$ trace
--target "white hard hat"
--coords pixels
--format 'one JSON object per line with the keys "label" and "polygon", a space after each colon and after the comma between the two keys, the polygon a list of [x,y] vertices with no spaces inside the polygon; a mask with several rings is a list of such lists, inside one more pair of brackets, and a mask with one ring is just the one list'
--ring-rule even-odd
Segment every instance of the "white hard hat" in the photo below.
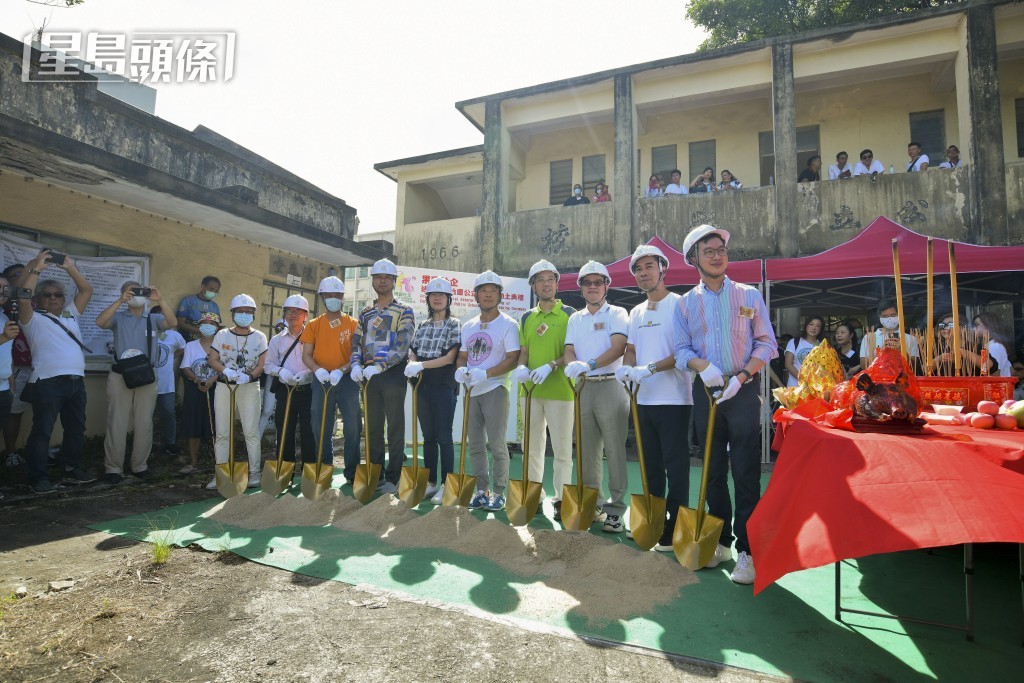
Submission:
{"label": "white hard hat", "polygon": [[393,262],[387,259],[381,259],[374,263],[370,271],[370,275],[388,275],[396,277],[398,275],[396,266]]}
{"label": "white hard hat", "polygon": [[345,287],[343,281],[336,276],[328,276],[321,280],[318,290],[318,293],[345,293]]}
{"label": "white hard hat", "polygon": [[309,312],[309,304],[305,297],[301,295],[291,295],[284,300],[283,304],[283,308],[297,308]]}
{"label": "white hard hat", "polygon": [[581,286],[582,281],[587,275],[596,274],[602,275],[605,279],[606,284],[611,284],[611,279],[608,269],[601,263],[591,260],[584,265],[579,271],[577,279],[577,285]]}
{"label": "white hard hat", "polygon": [[488,270],[480,274],[476,279],[474,283],[474,291],[483,285],[490,284],[497,285],[499,289],[503,289],[503,284],[500,276],[492,271]]}
{"label": "white hard hat", "polygon": [[560,274],[556,267],[550,262],[542,259],[534,264],[529,270],[528,279],[529,283],[532,284],[535,276],[542,272],[549,271],[555,274],[556,279],[560,277]]}
{"label": "white hard hat", "polygon": [[699,241],[710,235],[715,234],[719,235],[727,246],[731,235],[728,231],[706,224],[694,228],[689,232],[684,240],[683,246],[683,250],[687,263],[693,265],[690,261],[690,251]]}
{"label": "white hard hat", "polygon": [[243,307],[249,307],[256,308],[256,301],[250,296],[244,293],[235,296],[231,301],[230,308],[232,310]]}
{"label": "white hard hat", "polygon": [[442,293],[452,297],[453,292],[451,285],[448,281],[440,277],[436,277],[429,281],[425,289],[425,294],[438,293]]}
{"label": "white hard hat", "polygon": [[636,262],[640,259],[647,256],[655,256],[660,262],[665,270],[670,264],[667,258],[659,248],[653,245],[645,245],[638,246],[631,257],[629,266],[631,272],[634,271]]}

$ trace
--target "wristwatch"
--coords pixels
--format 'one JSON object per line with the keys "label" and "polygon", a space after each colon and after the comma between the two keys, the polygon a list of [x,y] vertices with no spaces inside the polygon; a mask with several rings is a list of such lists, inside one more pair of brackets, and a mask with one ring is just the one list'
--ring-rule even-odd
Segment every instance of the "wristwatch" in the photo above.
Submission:
{"label": "wristwatch", "polygon": [[746,379],[742,382],[745,383],[751,379],[752,379],[752,377],[751,373],[744,368],[739,371],[736,376],[738,377],[741,373],[742,374],[746,375]]}
{"label": "wristwatch", "polygon": [[658,372],[657,367],[655,362],[654,362],[647,364],[647,368],[652,375],[657,373]]}
{"label": "wristwatch", "polygon": [[587,361],[588,367],[589,365],[590,370],[596,370],[597,366],[596,360],[595,359],[591,359]]}

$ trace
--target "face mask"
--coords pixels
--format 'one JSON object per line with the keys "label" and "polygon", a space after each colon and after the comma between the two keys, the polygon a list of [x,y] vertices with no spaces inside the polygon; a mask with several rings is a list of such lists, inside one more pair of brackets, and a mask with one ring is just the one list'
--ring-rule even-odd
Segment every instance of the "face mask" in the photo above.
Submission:
{"label": "face mask", "polygon": [[254,315],[249,313],[237,313],[233,315],[233,319],[236,324],[241,327],[248,327],[252,323],[254,319]]}
{"label": "face mask", "polygon": [[574,193],[576,196],[580,196],[582,194],[582,190],[578,188],[576,188],[575,190],[574,188]]}
{"label": "face mask", "polygon": [[140,296],[133,296],[128,303],[129,307],[136,308],[140,308],[144,307],[147,300],[146,297]]}
{"label": "face mask", "polygon": [[339,312],[342,307],[342,300],[337,298],[329,298],[324,300],[325,306],[329,312]]}
{"label": "face mask", "polygon": [[203,337],[208,337],[212,336],[216,333],[217,329],[216,325],[210,324],[201,324],[199,327],[200,332]]}
{"label": "face mask", "polygon": [[207,290],[203,292],[203,295],[206,299],[211,301],[214,300],[217,294],[216,292]]}
{"label": "face mask", "polygon": [[659,187],[659,183],[656,181],[650,181],[649,186],[651,189],[655,189]]}
{"label": "face mask", "polygon": [[880,324],[888,330],[892,330],[897,329],[899,325],[899,321],[898,317],[884,317],[880,319]]}

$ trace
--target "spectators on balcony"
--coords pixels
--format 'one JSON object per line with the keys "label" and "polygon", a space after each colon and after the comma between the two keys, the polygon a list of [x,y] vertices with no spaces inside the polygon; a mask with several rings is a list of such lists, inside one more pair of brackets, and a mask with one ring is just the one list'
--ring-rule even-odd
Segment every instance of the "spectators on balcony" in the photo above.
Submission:
{"label": "spectators on balcony", "polygon": [[595,203],[611,202],[611,198],[607,186],[602,182],[598,182],[595,186],[594,191],[595,195],[593,201]]}
{"label": "spectators on balcony", "polygon": [[684,195],[689,193],[687,186],[681,184],[681,171],[678,169],[672,169],[670,176],[671,182],[666,186],[664,193],[666,195]]}
{"label": "spectators on balcony", "polygon": [[869,149],[864,149],[860,154],[860,160],[855,167],[853,176],[875,174],[884,174],[885,170],[883,164],[873,157],[873,152]]}
{"label": "spectators on balcony", "polygon": [[715,170],[711,167],[706,167],[701,174],[695,177],[690,185],[691,192],[710,192],[717,191],[718,187],[713,178]]}
{"label": "spectators on balcony", "polygon": [[853,176],[853,169],[848,162],[848,155],[846,151],[841,151],[836,156],[836,163],[830,166],[828,170],[829,180],[846,179]]}
{"label": "spectators on balcony", "polygon": [[798,177],[798,182],[802,183],[811,182],[816,182],[820,180],[821,157],[818,155],[814,155],[808,159],[806,167],[800,174]]}
{"label": "spectators on balcony", "polygon": [[940,163],[938,168],[944,168],[948,169],[961,167],[964,163],[960,157],[960,151],[956,145],[950,145],[945,152],[947,160]]}
{"label": "spectators on balcony", "polygon": [[922,153],[922,148],[920,143],[911,141],[908,145],[907,153],[910,158],[910,162],[907,168],[907,173],[915,172],[919,172],[927,170],[929,166],[929,159],[927,155]]}
{"label": "spectators on balcony", "polygon": [[718,185],[718,191],[728,191],[742,189],[742,184],[728,169],[724,169],[721,173],[721,180]]}
{"label": "spectators on balcony", "polygon": [[575,184],[573,188],[573,193],[563,204],[563,206],[572,206],[586,204],[590,204],[590,200],[583,194],[583,187],[579,184]]}
{"label": "spectators on balcony", "polygon": [[655,198],[663,196],[666,192],[661,189],[659,177],[656,174],[652,174],[649,179],[649,186],[645,193],[645,198]]}

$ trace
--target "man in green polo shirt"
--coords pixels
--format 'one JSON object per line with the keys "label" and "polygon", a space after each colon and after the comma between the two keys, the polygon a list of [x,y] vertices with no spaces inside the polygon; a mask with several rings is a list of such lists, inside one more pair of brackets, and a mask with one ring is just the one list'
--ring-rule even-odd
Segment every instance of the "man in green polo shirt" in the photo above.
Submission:
{"label": "man in green polo shirt", "polygon": [[514,372],[514,377],[518,383],[532,382],[538,385],[532,393],[529,476],[530,481],[543,482],[547,432],[550,429],[554,454],[553,478],[555,519],[560,520],[561,497],[563,485],[571,483],[572,469],[573,391],[563,371],[566,332],[569,318],[576,311],[556,299],[559,274],[555,266],[546,260],[540,260],[529,270],[529,282],[538,299],[538,305],[525,313],[521,319],[519,365]]}

